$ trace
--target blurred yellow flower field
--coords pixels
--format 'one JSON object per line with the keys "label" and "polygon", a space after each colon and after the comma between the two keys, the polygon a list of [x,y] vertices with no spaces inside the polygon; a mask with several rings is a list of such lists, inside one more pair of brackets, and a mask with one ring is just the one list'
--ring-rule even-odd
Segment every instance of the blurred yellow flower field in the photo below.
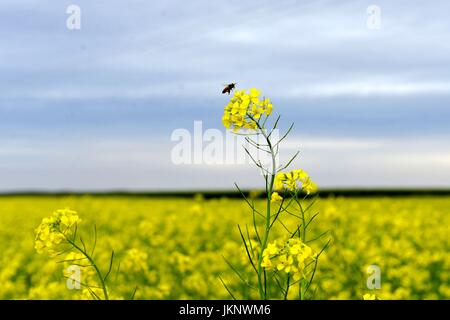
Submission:
{"label": "blurred yellow flower field", "polygon": [[[94,223],[97,227],[98,237],[95,255],[102,272],[106,272],[109,265],[111,250],[115,251],[116,262],[107,284],[111,299],[129,299],[137,286],[135,299],[230,299],[229,294],[219,280],[219,275],[238,299],[258,298],[257,292],[247,287],[227,265],[227,261],[237,268],[244,277],[253,277],[236,223],[252,225],[252,218],[245,203],[241,199],[163,198],[151,198],[128,196],[69,196],[65,197],[3,196],[0,200],[0,234],[1,240],[0,299],[80,299],[91,298],[82,290],[69,290],[64,276],[66,264],[57,262],[64,259],[38,254],[35,249],[35,230],[42,220],[56,210],[67,207],[76,211],[82,221],[78,227],[88,247],[92,246]],[[320,219],[311,230],[311,238],[331,230],[317,242],[311,242],[312,250],[320,250],[317,246],[331,239],[330,245],[322,255],[318,267],[313,290],[315,299],[359,299],[368,294],[384,299],[450,299],[450,197],[358,198],[339,198],[317,199],[313,212],[320,212]],[[368,276],[367,269],[369,265],[378,265],[381,271],[381,290],[369,290],[366,285]],[[278,225],[274,230],[272,241],[283,235],[282,225]],[[264,206],[264,200],[257,200],[256,205]],[[287,228],[291,221],[287,215]]]}

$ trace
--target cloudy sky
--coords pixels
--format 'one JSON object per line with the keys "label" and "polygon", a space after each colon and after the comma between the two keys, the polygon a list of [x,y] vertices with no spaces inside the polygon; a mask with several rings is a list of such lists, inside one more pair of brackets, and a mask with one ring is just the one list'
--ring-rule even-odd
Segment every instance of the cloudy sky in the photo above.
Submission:
{"label": "cloudy sky", "polygon": [[[195,120],[202,121],[203,130],[214,128],[223,130],[220,119],[228,97],[220,94],[223,83],[238,82],[238,88],[257,87],[271,98],[286,127],[290,121],[296,122],[294,130],[281,151],[282,159],[300,148],[302,154],[293,166],[306,168],[321,187],[450,187],[450,3],[445,1],[280,1],[175,1],[2,0],[0,6],[0,191],[29,190],[92,190],[231,189],[235,180],[244,187],[261,187],[261,176],[249,165],[174,164],[170,155],[176,143],[170,139],[174,130],[184,128],[193,134]],[[77,4],[81,10],[81,30],[67,29],[68,5]],[[367,8],[374,3],[381,9],[380,29],[367,27]]]}

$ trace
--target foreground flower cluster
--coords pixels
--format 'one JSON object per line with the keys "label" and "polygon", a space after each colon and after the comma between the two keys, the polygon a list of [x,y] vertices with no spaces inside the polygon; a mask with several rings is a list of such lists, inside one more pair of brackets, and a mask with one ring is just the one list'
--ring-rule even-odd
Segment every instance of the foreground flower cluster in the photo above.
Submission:
{"label": "foreground flower cluster", "polygon": [[264,268],[284,272],[287,274],[292,275],[293,281],[299,281],[307,276],[307,267],[312,265],[315,259],[315,256],[311,248],[303,243],[299,238],[292,238],[283,242],[277,240],[269,244],[263,253],[263,262],[262,264]]}
{"label": "foreground flower cluster", "polygon": [[248,93],[244,90],[239,90],[235,92],[229,103],[225,107],[222,122],[227,129],[233,129],[234,132],[238,132],[241,129],[258,129],[257,120],[261,118],[262,115],[270,115],[273,107],[269,98],[261,98],[261,92],[253,87]]}
{"label": "foreground flower cluster", "polygon": [[317,192],[317,186],[311,179],[308,173],[301,169],[299,170],[292,170],[291,172],[285,173],[281,172],[276,175],[274,185],[274,190],[288,190],[294,192],[300,189],[302,189],[305,193],[310,194]]}
{"label": "foreground flower cluster", "polygon": [[55,211],[51,217],[44,218],[39,226],[35,230],[36,235],[35,246],[36,251],[40,254],[46,253],[52,256],[56,255],[58,252],[57,247],[64,242],[69,235],[73,232],[73,228],[77,223],[81,222],[81,220],[75,211],[68,209],[61,209]]}

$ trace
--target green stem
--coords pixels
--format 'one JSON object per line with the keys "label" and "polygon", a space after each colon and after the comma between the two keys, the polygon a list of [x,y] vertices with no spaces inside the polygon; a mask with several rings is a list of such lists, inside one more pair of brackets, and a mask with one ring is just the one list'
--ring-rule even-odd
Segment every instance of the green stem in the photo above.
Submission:
{"label": "green stem", "polygon": [[270,229],[271,209],[271,196],[273,188],[274,181],[276,168],[275,155],[270,139],[264,131],[258,124],[258,126],[261,131],[269,147],[272,159],[272,172],[270,175],[270,180],[266,183],[267,201],[266,221],[265,228],[258,261],[258,281],[260,294],[260,298],[265,300],[267,298],[266,291],[265,286],[266,288],[265,280],[263,286],[263,280],[262,278],[263,272],[261,264],[262,264],[263,253],[266,247],[268,242]]}
{"label": "green stem", "polygon": [[299,287],[300,285],[300,300],[304,300],[304,281],[303,278],[300,282]]}
{"label": "green stem", "polygon": [[[295,191],[295,195],[294,195],[296,203],[297,203],[301,212],[302,227],[302,231],[301,236],[303,244],[304,243],[306,242],[306,230],[307,230],[305,218],[305,211],[304,211],[299,199],[298,198],[298,191]],[[305,293],[304,290],[305,285],[304,280],[305,279],[302,279],[299,284],[299,296],[300,300],[304,300]]]}
{"label": "green stem", "polygon": [[306,228],[304,211],[303,210],[300,203],[299,204],[299,205],[301,209],[302,225],[303,230],[302,235],[302,242],[305,243],[306,241]]}
{"label": "green stem", "polygon": [[266,273],[261,266],[263,257],[263,253],[267,246],[270,231],[271,227],[271,195],[273,190],[273,186],[276,172],[276,167],[275,152],[269,136],[265,131],[264,126],[265,122],[264,120],[263,127],[252,115],[248,114],[247,115],[250,119],[256,123],[257,127],[260,131],[266,141],[271,155],[272,165],[272,171],[270,174],[270,179],[266,179],[269,175],[265,177],[266,183],[266,187],[267,199],[266,204],[267,208],[265,220],[265,228],[263,238],[262,240],[260,253],[258,259],[257,274],[258,272],[258,284],[260,296],[260,299],[264,300],[267,299],[267,284]]}
{"label": "green stem", "polygon": [[301,213],[302,227],[302,235],[301,233],[302,242],[305,243],[306,239],[306,228],[307,230],[305,218],[305,213],[299,199],[298,198],[298,191],[296,190],[294,194],[295,200],[299,207]]}
{"label": "green stem", "polygon": [[72,241],[66,237],[67,242],[70,244],[84,255],[92,265],[94,268],[101,283],[105,300],[109,300],[108,291],[107,293],[105,282],[103,277],[95,262],[91,256],[83,249],[77,245],[74,241]]}
{"label": "green stem", "polygon": [[288,273],[287,280],[287,286],[285,291],[284,300],[287,300],[288,294],[290,287],[290,276]]}

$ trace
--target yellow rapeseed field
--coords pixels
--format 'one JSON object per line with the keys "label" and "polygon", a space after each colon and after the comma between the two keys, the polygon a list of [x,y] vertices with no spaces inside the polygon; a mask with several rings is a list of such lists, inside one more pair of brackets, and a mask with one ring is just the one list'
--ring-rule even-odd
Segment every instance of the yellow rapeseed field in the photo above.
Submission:
{"label": "yellow rapeseed field", "polygon": [[[242,199],[215,199],[205,200],[199,196],[191,199],[175,198],[151,198],[128,196],[70,196],[62,197],[44,196],[2,196],[0,200],[0,282],[0,299],[78,299],[91,298],[83,288],[70,290],[64,277],[67,263],[60,262],[66,257],[37,254],[35,247],[35,230],[44,218],[61,208],[70,208],[77,211],[81,221],[78,225],[78,233],[83,236],[88,251],[92,249],[94,238],[93,225],[97,228],[97,243],[94,255],[102,272],[108,272],[111,252],[115,252],[114,264],[106,285],[111,299],[130,299],[136,287],[135,299],[230,299],[229,294],[219,280],[219,275],[237,298],[258,298],[258,293],[244,284],[230,268],[226,261],[232,264],[245,279],[253,277],[237,226],[238,221],[242,227],[252,224],[252,216]],[[321,256],[316,273],[313,290],[315,299],[361,299],[364,294],[373,294],[382,299],[450,299],[450,197],[358,198],[342,198],[318,199],[311,210],[320,213],[319,218],[310,231],[311,239],[330,229],[327,234],[311,244],[313,250],[319,250],[320,245],[331,239],[330,245]],[[368,265],[378,265],[381,271],[381,290],[369,290],[366,285]],[[276,225],[271,237],[282,236],[284,226]],[[295,219],[285,215],[286,227],[295,229]],[[262,207],[266,203],[262,200],[256,200],[256,205]],[[81,271],[81,281],[89,273]]]}

